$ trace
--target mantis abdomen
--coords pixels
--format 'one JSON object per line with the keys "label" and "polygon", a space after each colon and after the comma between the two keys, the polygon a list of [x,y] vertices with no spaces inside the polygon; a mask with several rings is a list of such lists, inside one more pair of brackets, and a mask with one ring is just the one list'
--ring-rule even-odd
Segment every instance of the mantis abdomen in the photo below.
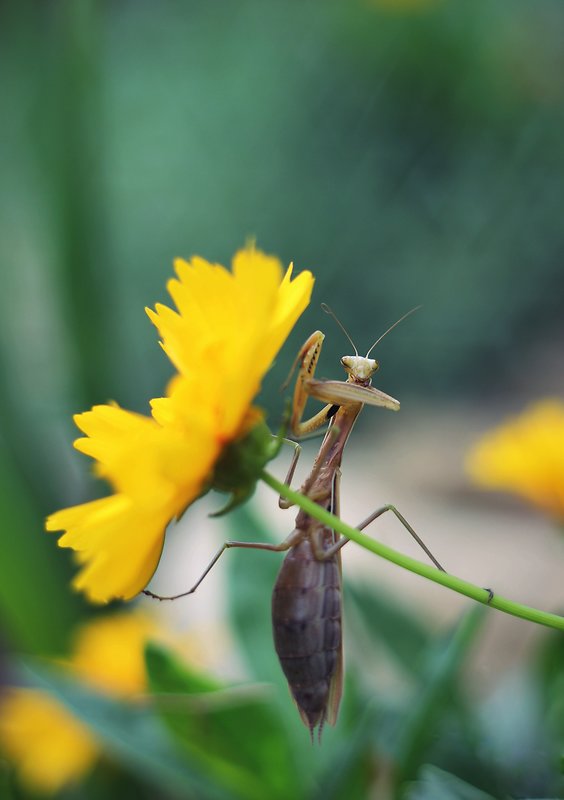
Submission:
{"label": "mantis abdomen", "polygon": [[[342,639],[341,622],[341,579],[339,554],[323,560],[315,558],[310,540],[305,537],[290,549],[282,565],[273,591],[272,604],[272,616],[275,648],[292,694],[304,722],[312,731],[318,724],[321,729],[325,720],[333,724],[337,714],[341,690]],[[327,531],[327,547],[333,540],[332,532]]]}

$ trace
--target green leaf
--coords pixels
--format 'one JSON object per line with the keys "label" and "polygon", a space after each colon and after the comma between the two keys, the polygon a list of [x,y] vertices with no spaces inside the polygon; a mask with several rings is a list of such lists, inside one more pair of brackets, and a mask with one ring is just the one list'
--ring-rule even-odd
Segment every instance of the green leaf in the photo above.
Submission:
{"label": "green leaf", "polygon": [[543,641],[538,658],[535,671],[535,683],[541,695],[542,708],[541,713],[544,719],[548,721],[550,731],[558,743],[560,749],[564,752],[564,635],[559,632],[549,632]]}
{"label": "green leaf", "polygon": [[[177,740],[191,757],[235,795],[246,800],[268,798],[300,797],[300,789],[292,763],[292,751],[283,725],[274,705],[265,695],[265,690],[260,687],[227,689],[215,681],[193,670],[160,645],[150,644],[145,653],[150,686],[165,721]],[[170,710],[166,695],[174,695],[175,708]]]}
{"label": "green leaf", "polygon": [[372,742],[372,731],[377,716],[375,708],[371,706],[365,707],[363,712],[357,707],[357,714],[352,724],[347,725],[345,719],[340,720],[342,736],[336,743],[332,742],[313,796],[313,800],[350,800],[350,798],[362,798],[370,796],[370,791],[374,778],[374,754]]}
{"label": "green leaf", "polygon": [[55,538],[44,533],[44,521],[34,502],[31,494],[20,480],[14,467],[0,456],[0,518],[2,529],[5,533],[2,537],[2,556],[0,560],[0,618],[11,640],[18,649],[31,653],[49,653],[60,652],[65,648],[69,629],[73,627],[79,615],[81,603],[68,587],[68,575],[64,572],[67,560],[56,546]]}
{"label": "green leaf", "polygon": [[424,689],[418,689],[410,710],[403,721],[395,744],[393,748],[397,765],[397,786],[413,775],[436,731],[437,722],[449,709],[448,700],[455,688],[455,678],[480,630],[487,611],[484,607],[474,606],[462,619],[452,634],[432,647],[424,679]]}
{"label": "green leaf", "polygon": [[[256,679],[273,685],[273,696],[280,713],[284,727],[290,737],[294,751],[292,762],[301,776],[301,784],[305,786],[311,783],[321,758],[312,755],[309,746],[309,734],[302,722],[293,701],[275,650],[272,631],[271,598],[275,580],[285,554],[248,549],[235,549],[230,552],[228,564],[228,607],[234,634],[241,648],[248,671]],[[229,538],[267,542],[273,540],[268,527],[254,511],[250,503],[239,509],[226,520],[229,524]],[[289,531],[293,526],[294,514],[291,509],[288,513]]]}
{"label": "green leaf", "polygon": [[[276,577],[281,565],[284,554],[248,549],[233,549],[228,555],[229,583],[229,595],[228,606],[235,635],[242,649],[246,664],[251,674],[260,681],[272,682],[279,688],[285,699],[289,696],[285,680],[274,649],[271,616],[271,596]],[[234,539],[264,542],[272,541],[268,526],[262,523],[250,504],[239,509],[227,519],[229,536]],[[289,515],[289,526],[293,526],[293,517]]]}
{"label": "green leaf", "polygon": [[[335,760],[343,755],[343,761],[353,770],[353,764],[360,765],[364,757],[362,753],[351,754],[348,750],[348,743],[365,708],[365,697],[360,703],[351,701],[355,699],[349,691],[345,691],[340,720],[335,728],[324,727],[322,747],[311,747],[308,732],[300,719],[274,648],[271,613],[271,594],[284,554],[247,550],[232,550],[229,559],[228,605],[235,635],[242,648],[249,671],[259,680],[272,684],[274,698],[279,709],[284,728],[288,731],[294,752],[292,763],[303,794],[317,796],[315,785],[332,786],[332,770]],[[230,538],[254,541],[272,541],[268,526],[263,524],[251,505],[247,504],[228,518]],[[294,511],[287,512],[289,531],[293,526]],[[348,710],[352,714],[347,725]]]}
{"label": "green leaf", "polygon": [[420,679],[421,656],[429,644],[430,634],[423,621],[418,616],[414,608],[407,608],[370,586],[359,584],[347,584],[346,591],[347,602],[351,601],[352,608],[368,632],[371,641],[379,647],[385,646],[397,662],[410,676]]}
{"label": "green leaf", "polygon": [[150,688],[160,692],[190,694],[188,695],[219,691],[225,687],[214,678],[192,669],[166,648],[155,643],[149,643],[145,650],[145,660],[150,684]]}
{"label": "green leaf", "polygon": [[426,765],[421,769],[421,776],[409,789],[406,796],[406,800],[496,800],[492,796],[474,787],[457,777],[434,766]]}
{"label": "green leaf", "polygon": [[120,702],[87,688],[64,673],[37,662],[20,662],[20,673],[26,684],[49,693],[66,706],[71,713],[86,724],[101,742],[105,751],[115,760],[127,766],[134,774],[152,782],[157,790],[167,789],[183,798],[195,798],[203,800],[227,800],[230,796],[201,772],[198,765],[186,755],[182,757],[174,747],[152,709],[139,704]]}
{"label": "green leaf", "polygon": [[[551,714],[543,706],[542,687],[529,670],[513,668],[489,695],[480,708],[478,718],[481,724],[480,737],[481,748],[488,756],[488,760],[496,769],[499,783],[503,783],[509,795],[532,793],[541,786],[545,792],[556,792],[561,795],[564,787],[557,765],[561,740],[555,730]],[[561,700],[556,708],[559,717],[562,712]]]}

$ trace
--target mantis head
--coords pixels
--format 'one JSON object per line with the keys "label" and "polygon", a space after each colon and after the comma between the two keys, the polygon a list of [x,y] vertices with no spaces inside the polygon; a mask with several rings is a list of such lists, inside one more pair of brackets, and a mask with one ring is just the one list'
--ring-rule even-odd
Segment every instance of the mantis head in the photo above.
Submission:
{"label": "mantis head", "polygon": [[359,355],[355,344],[347,331],[331,309],[324,303],[321,304],[322,309],[332,317],[343,331],[355,350],[355,356],[345,356],[341,358],[341,363],[348,375],[348,379],[350,383],[358,383],[366,386],[370,384],[371,379],[374,374],[379,368],[379,362],[374,359],[369,358],[370,353],[379,342],[394,328],[407,317],[420,308],[420,306],[415,307],[406,313],[385,331],[372,345],[364,358]]}
{"label": "mantis head", "polygon": [[375,372],[379,369],[379,362],[374,359],[367,357],[363,357],[358,355],[352,356],[345,356],[341,358],[341,363],[348,375],[351,382],[367,385],[370,381]]}

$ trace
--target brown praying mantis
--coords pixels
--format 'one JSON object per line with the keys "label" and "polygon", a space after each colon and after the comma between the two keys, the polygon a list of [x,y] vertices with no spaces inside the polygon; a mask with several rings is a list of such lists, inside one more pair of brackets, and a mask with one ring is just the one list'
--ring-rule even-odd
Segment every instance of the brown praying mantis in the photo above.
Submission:
{"label": "brown praying mantis", "polygon": [[[320,738],[324,722],[335,725],[342,693],[343,671],[341,576],[341,549],[349,540],[300,509],[292,533],[280,544],[236,541],[226,542],[218,551],[196,583],[188,591],[164,598],[145,589],[144,594],[159,600],[172,600],[194,593],[226,549],[235,547],[288,552],[279,571],[272,595],[272,619],[275,648],[301,718],[312,734],[317,726]],[[301,438],[328,423],[328,427],[310,473],[300,491],[323,508],[339,516],[339,489],[343,451],[359,414],[365,404],[399,411],[400,402],[370,385],[379,363],[368,356],[387,334],[416,309],[411,310],[392,325],[377,339],[364,357],[360,355],[350,336],[330,309],[322,304],[323,309],[333,317],[353,346],[356,355],[341,357],[341,363],[347,374],[347,381],[317,380],[313,378],[325,335],[320,331],[314,332],[300,349],[286,383],[290,380],[295,369],[299,366],[293,399],[290,430],[294,437]],[[360,531],[383,514],[391,510],[439,570],[445,571],[408,522],[393,505],[387,504],[377,509],[357,526]],[[303,420],[306,403],[309,397],[325,402],[324,407],[310,418]],[[287,485],[292,480],[301,449],[295,441],[287,440],[296,449],[286,478]],[[287,508],[292,504],[280,498],[280,507]]]}

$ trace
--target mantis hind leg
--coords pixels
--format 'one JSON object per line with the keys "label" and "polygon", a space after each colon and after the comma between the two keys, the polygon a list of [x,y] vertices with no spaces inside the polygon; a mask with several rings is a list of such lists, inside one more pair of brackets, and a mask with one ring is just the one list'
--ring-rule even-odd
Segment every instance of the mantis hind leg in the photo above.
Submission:
{"label": "mantis hind leg", "polygon": [[[360,523],[356,528],[361,531],[378,518],[388,511],[392,512],[430,559],[435,566],[442,572],[447,572],[406,519],[392,504],[388,504],[376,510]],[[323,560],[328,559],[335,555],[342,547],[350,541],[347,537],[342,537],[329,549],[316,553],[316,558]]]}
{"label": "mantis hind leg", "polygon": [[161,596],[146,589],[141,592],[146,596],[161,601],[172,601],[193,594],[201,584],[205,578],[211,571],[225,551],[232,548],[238,548],[255,549],[276,552],[282,552],[291,548],[302,535],[300,531],[294,530],[284,541],[278,544],[255,542],[231,541],[225,542],[213,557],[204,571],[192,587],[186,591],[170,596]]}
{"label": "mantis hind leg", "polygon": [[[424,551],[436,567],[442,572],[446,571],[405,518],[393,504],[388,504],[375,511],[368,517],[357,527],[361,530],[386,512],[391,511],[406,529],[417,543]],[[491,603],[495,593],[490,587],[483,588],[488,594],[487,604]]]}
{"label": "mantis hind leg", "polygon": [[445,570],[410,524],[394,505],[390,504],[386,504],[369,515],[361,524],[356,527],[361,531],[379,517],[389,511],[393,513],[399,521],[430,559],[437,568],[443,572],[447,572]]}

